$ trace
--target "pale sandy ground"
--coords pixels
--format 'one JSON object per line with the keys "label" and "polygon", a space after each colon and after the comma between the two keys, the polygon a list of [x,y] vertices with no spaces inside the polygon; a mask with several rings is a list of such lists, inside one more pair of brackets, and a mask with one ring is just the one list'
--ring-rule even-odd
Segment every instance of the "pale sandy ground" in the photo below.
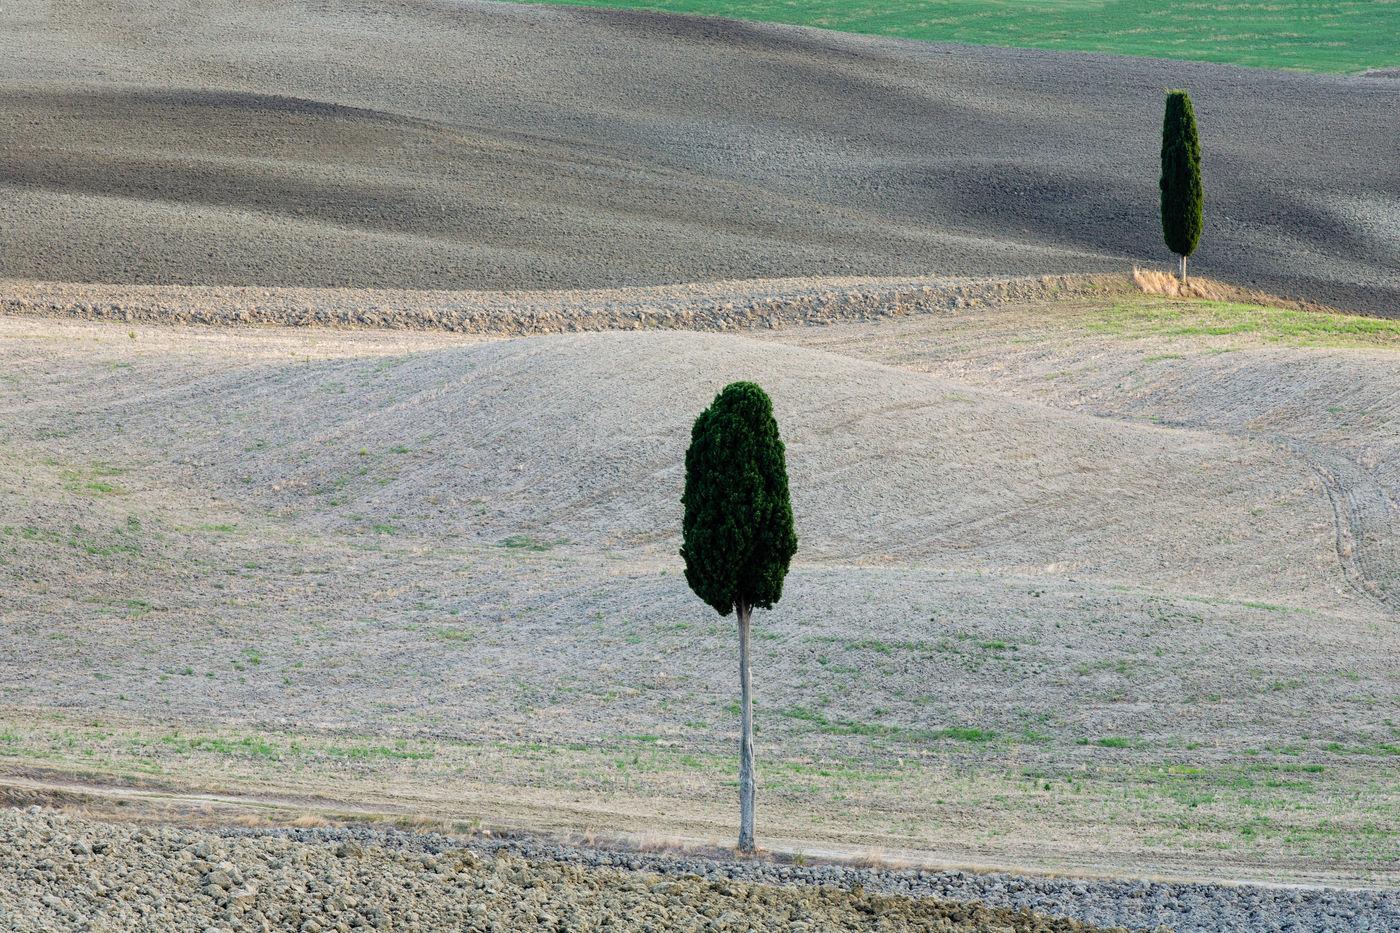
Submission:
{"label": "pale sandy ground", "polygon": [[51,782],[58,773],[266,796],[288,813],[359,806],[438,819],[719,841],[732,835],[733,631],[686,590],[677,556],[682,455],[693,418],[728,379],[756,378],[770,390],[787,443],[801,549],[781,605],[760,618],[756,660],[765,845],[1056,870],[1395,884],[1397,652],[1394,603],[1396,353],[1380,346],[1295,348],[1256,337],[1109,333],[1092,325],[1125,296],[1120,295],[738,335],[618,331],[502,340],[423,332],[103,323],[18,315],[0,317],[3,425],[4,705],[0,750],[9,772]]}

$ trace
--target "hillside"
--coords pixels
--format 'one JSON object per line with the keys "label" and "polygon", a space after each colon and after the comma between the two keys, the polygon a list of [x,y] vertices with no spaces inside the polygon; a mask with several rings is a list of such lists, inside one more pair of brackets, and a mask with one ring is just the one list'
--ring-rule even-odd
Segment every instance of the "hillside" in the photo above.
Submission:
{"label": "hillside", "polygon": [[[631,10],[473,0],[17,0],[0,11],[0,859],[0,929],[223,933],[342,930],[872,931],[1261,933],[1400,930],[1400,254],[1400,73],[1393,69],[1396,4],[950,1],[883,5],[656,0],[672,11],[741,13],[798,26]],[[785,444],[799,546],[779,604],[756,614],[752,644],[759,852],[736,853],[737,632],[690,591],[679,552],[684,459],[693,421],[724,385],[745,378],[769,391]],[[1187,300],[1163,268],[1157,184],[1162,93],[1190,89],[1205,144],[1206,227]]]}
{"label": "hillside", "polygon": [[1399,213],[1391,159],[1400,82],[1383,76],[1340,78],[1125,57],[954,46],[662,14],[467,2],[203,4],[158,0],[51,4],[20,0],[0,19],[0,223],[7,235],[0,276],[66,281],[426,288],[572,288],[817,275],[1008,275],[1126,270],[1132,262],[1169,262],[1158,235],[1156,182],[1163,87],[1191,89],[1204,138],[1208,228],[1193,267],[1204,275],[1341,307],[1392,315],[1400,304]]}
{"label": "hillside", "polygon": [[1354,73],[1400,66],[1400,55],[1392,39],[1400,30],[1400,11],[1391,3],[1340,3],[1318,0],[1248,0],[1232,3],[1199,0],[1167,6],[1148,0],[1058,0],[1052,3],[1027,3],[1002,0],[909,0],[896,4],[869,5],[842,0],[811,0],[800,5],[762,0],[585,0],[564,5],[600,6],[726,17],[931,41],[1146,56],[1330,73]]}
{"label": "hillside", "polygon": [[755,660],[765,844],[851,853],[874,846],[923,858],[1069,870],[1387,883],[1394,839],[1367,830],[1396,814],[1394,624],[1394,324],[1358,336],[1324,315],[1300,338],[1290,312],[1208,306],[1194,319],[1161,298],[1122,296],[975,307],[890,320],[717,335],[680,332],[588,333],[505,340],[427,332],[102,323],[12,314],[0,319],[4,351],[4,624],[12,645],[0,718],[0,752],[11,775],[81,774],[187,792],[261,795],[280,809],[354,808],[567,831],[600,828],[711,841],[729,835],[733,724],[733,631],[687,591],[677,555],[681,458],[690,421],[727,379],[756,376],[772,393],[788,447],[801,549],[782,604],[759,620]]}

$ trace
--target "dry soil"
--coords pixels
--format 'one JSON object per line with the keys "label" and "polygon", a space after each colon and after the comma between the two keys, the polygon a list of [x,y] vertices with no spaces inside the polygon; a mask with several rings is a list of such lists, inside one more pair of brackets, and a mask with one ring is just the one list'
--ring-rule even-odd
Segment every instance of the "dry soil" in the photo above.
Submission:
{"label": "dry soil", "polygon": [[1133,262],[1169,263],[1158,229],[1157,180],[1163,88],[1188,87],[1196,104],[1205,155],[1206,231],[1193,265],[1204,275],[1382,315],[1400,311],[1399,81],[1392,75],[1332,77],[1126,57],[965,47],[653,13],[468,2],[324,2],[13,0],[0,17],[0,275],[64,281],[422,288],[576,288],[817,275],[1013,275],[1125,270]]}
{"label": "dry soil", "polygon": [[418,331],[134,324],[12,314],[0,319],[7,362],[0,397],[4,417],[5,755],[12,774],[80,774],[184,791],[262,792],[282,809],[358,806],[462,821],[724,840],[732,833],[734,663],[731,626],[692,597],[678,571],[681,468],[690,422],[725,381],[756,377],[771,391],[787,445],[801,549],[779,608],[762,616],[756,650],[765,845],[851,854],[875,847],[931,862],[1375,884],[1394,881],[1397,735],[1395,337],[1324,333],[1323,346],[1219,326],[1171,299],[1113,294],[903,315],[857,323],[709,334],[661,330],[560,334],[518,339]]}

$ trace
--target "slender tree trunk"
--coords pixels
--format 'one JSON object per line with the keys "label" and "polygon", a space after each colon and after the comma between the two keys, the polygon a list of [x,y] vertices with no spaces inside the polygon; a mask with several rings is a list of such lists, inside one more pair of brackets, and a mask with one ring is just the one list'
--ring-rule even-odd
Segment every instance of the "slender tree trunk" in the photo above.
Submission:
{"label": "slender tree trunk", "polygon": [[753,725],[749,660],[751,606],[741,601],[736,607],[740,631],[740,664],[741,710],[742,721],[740,747],[740,792],[741,822],[738,845],[739,851],[748,853],[755,851],[754,836],[754,804],[755,782],[753,762]]}
{"label": "slender tree trunk", "polygon": [[1184,254],[1180,256],[1180,269],[1179,273],[1180,283],[1185,286],[1186,282],[1186,257]]}

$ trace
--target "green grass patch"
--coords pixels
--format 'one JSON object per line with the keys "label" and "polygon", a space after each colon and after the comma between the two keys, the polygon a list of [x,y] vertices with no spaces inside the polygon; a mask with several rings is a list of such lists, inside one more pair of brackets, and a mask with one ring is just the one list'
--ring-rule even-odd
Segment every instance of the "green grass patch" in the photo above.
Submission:
{"label": "green grass patch", "polygon": [[162,742],[176,753],[185,754],[196,752],[212,753],[236,757],[253,757],[272,758],[279,755],[279,748],[261,736],[248,736],[238,739],[219,737],[184,737],[176,735],[162,737]]}
{"label": "green grass patch", "polygon": [[1134,748],[1139,747],[1142,743],[1123,737],[1103,737],[1094,741],[1094,745],[1106,748]]}
{"label": "green grass patch", "polygon": [[1139,0],[916,0],[879,4],[846,0],[726,0],[534,0],[540,2],[719,16],[942,42],[1148,56],[1339,74],[1400,65],[1400,3],[1395,0],[1238,0],[1234,2]]}
{"label": "green grass patch", "polygon": [[496,543],[497,547],[516,550],[535,551],[547,551],[557,546],[571,543],[566,539],[547,540],[525,535],[513,535],[500,540]]}
{"label": "green grass patch", "polygon": [[962,742],[985,743],[996,739],[997,732],[977,728],[951,727],[936,729],[914,728],[849,720],[833,720],[808,707],[794,706],[773,711],[782,717],[812,723],[819,732],[832,735],[885,737],[913,743],[929,743],[948,740]]}
{"label": "green grass patch", "polygon": [[1325,746],[1325,750],[1334,754],[1349,755],[1388,756],[1400,756],[1400,745],[1385,743],[1376,743],[1368,745],[1346,746],[1340,743],[1334,742]]}
{"label": "green grass patch", "polygon": [[[1234,303],[1197,300],[1186,301],[1154,296],[1143,296],[1118,300],[1108,307],[1091,312],[1083,322],[1088,331],[1129,338],[1168,337],[1249,336],[1268,342],[1293,346],[1376,347],[1400,349],[1400,321],[1344,314],[1274,308]],[[1257,604],[1257,608],[1282,609],[1268,604]]]}
{"label": "green grass patch", "polygon": [[324,746],[323,750],[328,756],[344,758],[348,760],[368,760],[378,758],[393,759],[426,760],[434,758],[436,753],[427,748],[415,749],[407,747],[407,743],[401,742],[393,746],[379,745]]}
{"label": "green grass patch", "polygon": [[60,474],[65,490],[76,494],[101,497],[125,495],[127,491],[115,483],[110,481],[112,477],[123,476],[129,471],[125,468],[115,467],[103,462],[98,462],[85,469],[81,468],[63,471]]}

